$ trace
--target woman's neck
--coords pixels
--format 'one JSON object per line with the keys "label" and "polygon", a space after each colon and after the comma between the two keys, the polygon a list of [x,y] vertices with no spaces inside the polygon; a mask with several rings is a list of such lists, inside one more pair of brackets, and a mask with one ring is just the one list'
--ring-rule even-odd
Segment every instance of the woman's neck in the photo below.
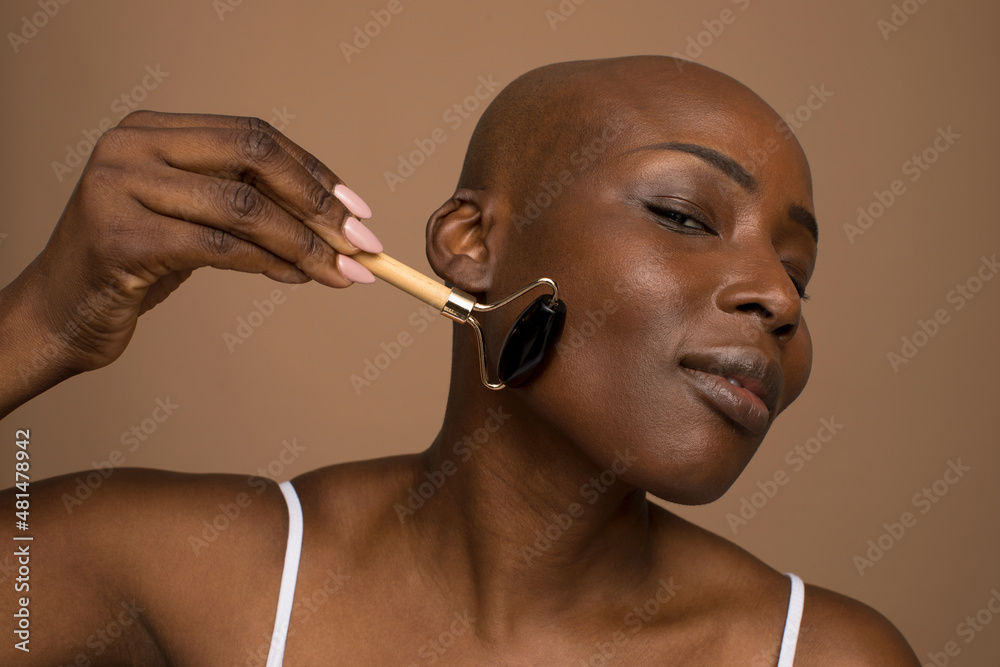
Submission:
{"label": "woman's neck", "polygon": [[462,378],[455,369],[443,426],[430,448],[421,457],[407,500],[396,507],[405,528],[412,531],[448,592],[478,611],[477,627],[497,637],[507,636],[518,625],[535,621],[553,622],[555,612],[576,609],[589,600],[607,602],[615,595],[643,588],[656,578],[649,505],[644,492],[620,481],[620,476],[634,462],[625,443],[608,443],[614,458],[603,468],[582,454],[566,436],[526,408],[512,390],[492,391],[484,388],[476,373]]}

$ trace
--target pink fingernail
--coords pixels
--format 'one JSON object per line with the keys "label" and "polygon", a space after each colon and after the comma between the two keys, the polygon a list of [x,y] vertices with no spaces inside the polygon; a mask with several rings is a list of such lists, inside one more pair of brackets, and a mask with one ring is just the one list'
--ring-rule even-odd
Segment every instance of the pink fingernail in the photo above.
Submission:
{"label": "pink fingernail", "polygon": [[365,267],[349,256],[340,254],[337,260],[338,268],[343,276],[352,282],[369,283],[375,282],[375,276]]}
{"label": "pink fingernail", "polygon": [[343,184],[339,184],[334,187],[333,193],[352,213],[360,218],[366,219],[372,217],[372,212],[370,208],[364,200],[352,190]]}
{"label": "pink fingernail", "polygon": [[347,238],[356,248],[375,254],[383,252],[383,246],[371,230],[369,229],[355,217],[349,216],[345,221],[343,227],[344,234]]}

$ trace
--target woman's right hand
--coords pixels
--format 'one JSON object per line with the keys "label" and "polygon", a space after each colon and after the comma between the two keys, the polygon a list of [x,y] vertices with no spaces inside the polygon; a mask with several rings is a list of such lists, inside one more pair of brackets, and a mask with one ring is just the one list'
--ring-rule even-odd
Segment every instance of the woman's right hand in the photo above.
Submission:
{"label": "woman's right hand", "polygon": [[[263,274],[282,283],[300,283],[312,280],[340,289],[354,282],[373,282],[372,273],[348,256],[360,249],[375,253],[383,250],[378,240],[358,219],[370,217],[371,209],[326,166],[261,119],[252,118],[140,111],[130,114],[100,138],[46,247],[14,282],[0,293],[0,332],[14,335],[18,351],[45,349],[45,373],[52,376],[43,389],[68,376],[105,366],[121,355],[132,336],[138,316],[161,302],[198,267],[207,266]],[[0,375],[10,376],[13,364],[24,382],[25,366],[10,357],[15,350],[8,346]],[[0,417],[16,406],[0,405]]]}

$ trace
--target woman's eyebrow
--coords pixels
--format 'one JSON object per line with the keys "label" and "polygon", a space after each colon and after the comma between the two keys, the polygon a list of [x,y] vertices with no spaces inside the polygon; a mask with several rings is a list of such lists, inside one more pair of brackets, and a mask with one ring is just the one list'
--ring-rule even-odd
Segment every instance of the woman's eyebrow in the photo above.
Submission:
{"label": "woman's eyebrow", "polygon": [[818,225],[816,219],[813,214],[803,207],[797,204],[793,204],[789,206],[788,214],[791,219],[805,227],[810,233],[815,242],[818,244]]}
{"label": "woman's eyebrow", "polygon": [[[625,152],[626,154],[642,150],[675,150],[685,152],[697,156],[724,173],[746,191],[752,193],[757,191],[759,182],[738,162],[729,156],[714,149],[697,144],[678,142],[666,142],[639,147]],[[816,219],[807,209],[800,205],[794,204],[789,207],[788,214],[789,218],[805,227],[810,233],[814,240],[818,243],[818,227]]]}
{"label": "woman's eyebrow", "polygon": [[685,152],[697,156],[723,172],[745,190],[752,193],[758,189],[757,181],[739,162],[725,154],[713,149],[697,144],[677,142],[668,142],[644,146],[629,150],[625,154],[643,150],[675,150]]}

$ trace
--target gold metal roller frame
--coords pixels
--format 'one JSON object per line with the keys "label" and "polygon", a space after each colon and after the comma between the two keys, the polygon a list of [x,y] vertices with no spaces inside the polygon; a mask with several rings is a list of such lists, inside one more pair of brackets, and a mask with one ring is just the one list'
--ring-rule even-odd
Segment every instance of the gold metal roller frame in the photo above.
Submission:
{"label": "gold metal roller frame", "polygon": [[555,282],[547,278],[542,278],[533,282],[494,304],[479,304],[473,296],[457,288],[451,288],[430,278],[384,253],[373,254],[363,251],[350,256],[367,268],[374,275],[435,308],[447,317],[457,322],[470,324],[476,333],[479,349],[482,381],[488,388],[496,390],[503,389],[506,385],[502,382],[490,382],[486,366],[486,354],[482,332],[479,324],[472,315],[473,311],[490,311],[505,305],[540,284],[548,284],[553,290],[553,302],[558,302],[558,289]]}

